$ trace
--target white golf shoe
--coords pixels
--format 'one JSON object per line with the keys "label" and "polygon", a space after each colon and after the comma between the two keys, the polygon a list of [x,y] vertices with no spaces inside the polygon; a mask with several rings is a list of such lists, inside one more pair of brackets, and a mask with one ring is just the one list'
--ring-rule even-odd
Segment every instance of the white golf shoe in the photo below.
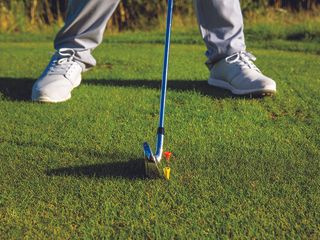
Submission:
{"label": "white golf shoe", "polygon": [[31,97],[33,101],[56,103],[65,101],[71,98],[71,91],[76,87],[80,85],[81,81],[81,75],[82,69],[81,65],[74,60],[75,53],[76,52],[72,49],[63,48],[55,53],[47,67],[39,78],[34,84],[32,90],[32,95]]}
{"label": "white golf shoe", "polygon": [[229,90],[234,94],[239,95],[250,95],[259,96],[272,95],[276,93],[276,85],[275,81],[269,78],[262,74],[260,70],[253,63],[256,59],[253,55],[247,52],[242,51],[232,55],[226,58],[221,60],[215,64],[213,66],[210,73],[210,77],[207,84],[217,87],[222,88]]}

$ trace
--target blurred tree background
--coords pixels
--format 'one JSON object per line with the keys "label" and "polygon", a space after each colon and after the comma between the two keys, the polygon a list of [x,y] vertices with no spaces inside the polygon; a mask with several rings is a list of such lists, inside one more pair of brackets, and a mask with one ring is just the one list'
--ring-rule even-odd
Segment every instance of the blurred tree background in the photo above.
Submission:
{"label": "blurred tree background", "polygon": [[[0,31],[14,32],[25,31],[36,29],[46,26],[61,26],[66,13],[67,4],[68,0],[0,0]],[[166,9],[166,1],[152,0],[122,0],[108,24],[108,28],[121,31],[122,30],[141,28],[147,29],[162,24]],[[299,12],[300,11],[319,11],[320,0],[242,0],[241,3],[244,16],[247,13],[261,11],[271,8],[275,10],[280,9],[285,9],[285,11]],[[193,0],[180,0],[175,2],[175,14],[182,19],[193,16]]]}

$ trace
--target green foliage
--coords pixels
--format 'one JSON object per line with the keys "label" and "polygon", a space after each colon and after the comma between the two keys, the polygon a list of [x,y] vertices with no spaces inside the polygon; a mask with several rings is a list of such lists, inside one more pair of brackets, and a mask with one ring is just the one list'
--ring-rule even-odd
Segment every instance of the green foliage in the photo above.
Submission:
{"label": "green foliage", "polygon": [[[0,0],[0,31],[7,31],[11,32],[16,31],[25,32],[34,29],[44,28],[44,26],[59,25],[63,25],[63,17],[65,16],[67,7],[67,0]],[[108,24],[108,28],[119,30],[132,29],[146,29],[163,24],[163,16],[165,15],[166,1],[146,0],[122,0]],[[310,10],[314,10],[319,5],[320,0],[292,0],[288,1],[282,0],[242,0],[242,9],[245,14],[252,11],[256,11],[260,12],[268,7],[285,8],[291,9],[296,11],[301,9]],[[175,2],[175,14],[184,19],[194,17],[194,12],[192,0],[180,0]]]}
{"label": "green foliage", "polygon": [[266,8],[269,4],[267,3],[270,1],[266,0],[242,0],[241,2],[241,6],[244,13],[248,11],[254,11]]}

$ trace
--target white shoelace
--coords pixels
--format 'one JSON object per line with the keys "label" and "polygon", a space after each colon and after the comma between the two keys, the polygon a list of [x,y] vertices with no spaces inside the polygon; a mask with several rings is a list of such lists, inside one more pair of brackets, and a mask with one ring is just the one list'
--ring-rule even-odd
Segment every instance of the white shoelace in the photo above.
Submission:
{"label": "white shoelace", "polygon": [[50,67],[49,72],[49,74],[54,75],[62,75],[66,74],[69,69],[74,62],[73,60],[75,55],[75,51],[72,49],[66,48],[62,48],[56,53],[57,55],[57,59],[53,60]]}
{"label": "white shoelace", "polygon": [[230,64],[237,63],[241,66],[256,70],[256,71],[261,72],[258,68],[258,67],[252,62],[256,60],[256,57],[252,54],[248,52],[242,51],[237,53],[236,53],[226,58],[225,61]]}

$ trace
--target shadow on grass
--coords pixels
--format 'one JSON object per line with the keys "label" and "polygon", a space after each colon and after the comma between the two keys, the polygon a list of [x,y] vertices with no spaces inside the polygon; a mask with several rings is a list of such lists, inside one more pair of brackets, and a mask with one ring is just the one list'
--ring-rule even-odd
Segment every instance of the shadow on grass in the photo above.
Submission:
{"label": "shadow on grass", "polygon": [[[31,93],[32,86],[36,79],[26,78],[18,78],[0,77],[0,92],[6,99],[14,101],[30,101]],[[206,81],[169,80],[168,83],[168,90],[179,91],[193,91],[198,92],[203,95],[218,99],[236,97],[225,90],[209,86]],[[84,80],[82,84],[89,85],[97,85],[106,86],[125,87],[142,88],[159,89],[160,91],[161,81],[159,80],[94,80]]]}
{"label": "shadow on grass", "polygon": [[144,168],[144,164],[142,159],[136,159],[134,160],[130,160],[126,162],[113,162],[101,164],[96,164],[80,166],[75,166],[60,168],[49,170],[45,173],[49,176],[73,176],[78,177],[101,178],[113,178],[138,179],[145,179]]}
{"label": "shadow on grass", "polygon": [[[207,80],[200,80],[196,81],[188,80],[168,80],[168,85],[167,83],[168,90],[179,91],[194,91],[206,96],[209,96],[216,99],[231,98],[235,97],[235,95],[231,94],[229,91],[222,89],[214,87],[208,85]],[[106,86],[125,87],[142,88],[159,89],[160,91],[161,85],[161,80],[86,80],[83,84],[90,85],[101,85]]]}
{"label": "shadow on grass", "polygon": [[33,83],[36,79],[26,78],[14,78],[0,77],[0,99],[2,98],[1,95],[3,95],[6,99],[14,101],[30,101],[31,97],[31,91]]}
{"label": "shadow on grass", "polygon": [[100,161],[104,159],[109,162],[84,165],[72,166],[65,167],[46,170],[45,174],[49,176],[71,176],[78,177],[101,178],[107,178],[116,177],[127,179],[145,179],[145,172],[143,156],[141,158],[133,159],[129,159],[130,155],[127,153],[123,153],[103,152],[92,149],[74,148],[58,146],[59,144],[44,142],[39,142],[15,140],[2,138],[0,136],[0,143],[8,143],[13,144],[21,148],[25,148],[36,147],[42,150],[48,150],[54,152],[65,153],[72,154],[75,159],[81,158],[94,159]]}

